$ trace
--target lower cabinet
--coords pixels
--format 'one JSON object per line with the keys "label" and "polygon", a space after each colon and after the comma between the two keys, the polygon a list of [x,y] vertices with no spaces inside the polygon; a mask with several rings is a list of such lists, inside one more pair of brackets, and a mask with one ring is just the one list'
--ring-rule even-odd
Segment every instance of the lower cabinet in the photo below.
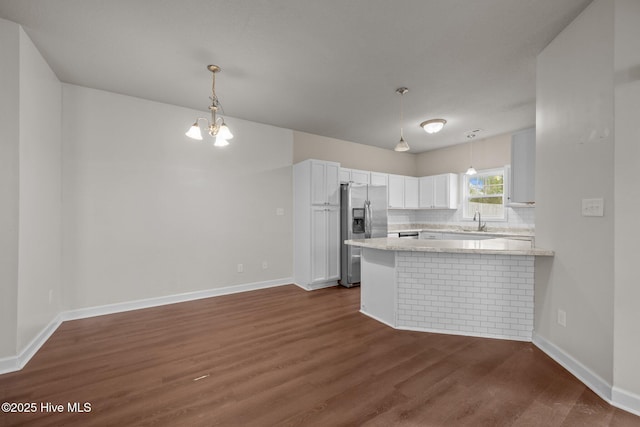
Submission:
{"label": "lower cabinet", "polygon": [[294,195],[293,200],[294,244],[293,252],[294,260],[293,278],[295,284],[308,290],[337,285],[340,273],[340,190],[337,163],[314,160],[307,160],[294,165],[293,184]]}
{"label": "lower cabinet", "polygon": [[312,207],[311,230],[311,258],[310,281],[304,285],[313,287],[313,285],[320,284],[330,281],[334,281],[339,279],[340,272],[339,268],[340,252],[340,209],[337,207]]}
{"label": "lower cabinet", "polygon": [[441,240],[442,238],[442,233],[436,232],[419,231],[419,239],[430,240]]}
{"label": "lower cabinet", "polygon": [[307,206],[305,210],[300,206],[296,213],[294,229],[294,282],[299,286],[308,290],[312,290],[336,285],[340,277],[340,208],[336,206]]}

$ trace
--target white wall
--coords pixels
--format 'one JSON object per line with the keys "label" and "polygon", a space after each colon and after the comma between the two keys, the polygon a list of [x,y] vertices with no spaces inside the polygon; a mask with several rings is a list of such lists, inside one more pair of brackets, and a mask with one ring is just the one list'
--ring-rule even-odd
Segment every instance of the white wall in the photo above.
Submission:
{"label": "white wall", "polygon": [[614,381],[615,387],[635,394],[640,400],[640,370],[638,366],[640,359],[640,291],[638,269],[638,248],[637,243],[640,239],[640,231],[638,215],[640,211],[640,188],[636,182],[640,165],[640,52],[637,45],[640,38],[640,3],[636,0],[616,0],[615,21],[615,110],[616,114],[615,131],[615,169],[614,173],[615,187],[615,285]]}
{"label": "white wall", "polygon": [[[596,0],[554,40],[538,57],[537,75],[536,162],[536,245],[555,250],[553,262],[536,264],[535,332],[584,365],[608,384],[613,383],[614,209],[613,63],[613,3],[607,0]],[[581,201],[585,198],[604,198],[604,217],[585,217],[581,215]],[[561,327],[556,321],[558,308],[567,312],[566,327]]]}
{"label": "white wall", "polygon": [[19,264],[17,348],[19,352],[46,327],[58,314],[60,307],[61,283],[61,84],[24,31],[20,27],[20,83],[19,123],[20,133],[19,210],[20,214],[19,233]]}
{"label": "white wall", "polygon": [[0,221],[0,358],[15,356],[17,345],[17,297],[18,275],[18,221],[19,210],[18,206],[19,182],[19,85],[19,25],[0,19],[0,89]]}
{"label": "white wall", "polygon": [[[63,147],[64,280],[66,309],[74,309],[241,284],[292,277],[292,131],[231,118],[225,118],[235,136],[230,145],[222,149],[213,147],[210,141],[193,141],[183,134],[195,118],[206,113],[72,85],[63,85]],[[284,208],[285,216],[276,216],[276,208]],[[236,273],[238,263],[244,264],[244,273]],[[262,261],[267,261],[268,269],[262,269]]]}

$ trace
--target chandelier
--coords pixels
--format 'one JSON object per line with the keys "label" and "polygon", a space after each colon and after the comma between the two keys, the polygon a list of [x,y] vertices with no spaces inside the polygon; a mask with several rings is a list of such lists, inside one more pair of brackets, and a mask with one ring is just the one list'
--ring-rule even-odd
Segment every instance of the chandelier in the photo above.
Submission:
{"label": "chandelier", "polygon": [[203,139],[199,123],[200,120],[205,120],[207,123],[207,131],[211,136],[215,138],[214,146],[219,147],[223,147],[229,145],[228,140],[232,139],[233,135],[224,121],[224,118],[220,115],[218,113],[222,108],[215,92],[215,75],[222,70],[218,65],[208,65],[207,69],[212,72],[212,87],[211,104],[209,107],[211,114],[211,120],[201,117],[197,118],[193,124],[185,134],[187,136],[196,140],[201,140]]}

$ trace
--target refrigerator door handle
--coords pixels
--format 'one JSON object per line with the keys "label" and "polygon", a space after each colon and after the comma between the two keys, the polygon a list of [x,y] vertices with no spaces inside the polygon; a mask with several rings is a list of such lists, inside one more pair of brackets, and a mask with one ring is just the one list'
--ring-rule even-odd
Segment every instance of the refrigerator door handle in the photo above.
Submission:
{"label": "refrigerator door handle", "polygon": [[372,217],[371,204],[369,200],[365,200],[365,238],[371,238],[372,230]]}

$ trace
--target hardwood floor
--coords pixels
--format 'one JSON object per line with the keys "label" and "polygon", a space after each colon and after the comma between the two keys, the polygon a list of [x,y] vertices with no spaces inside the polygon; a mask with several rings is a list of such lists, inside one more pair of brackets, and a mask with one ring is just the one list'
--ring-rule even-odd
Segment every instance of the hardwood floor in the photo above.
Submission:
{"label": "hardwood floor", "polygon": [[[195,426],[268,426],[276,425],[329,426],[352,425],[387,426],[640,426],[640,418],[606,404],[574,377],[530,343],[394,330],[359,313],[359,289],[331,288],[308,293],[293,285],[63,323],[23,371],[0,376],[0,402],[34,402],[39,407],[37,413],[15,414],[0,413],[0,426],[129,426],[140,425]],[[68,413],[67,402],[91,403],[91,412]],[[62,413],[42,413],[40,405],[47,402],[65,405]]]}

